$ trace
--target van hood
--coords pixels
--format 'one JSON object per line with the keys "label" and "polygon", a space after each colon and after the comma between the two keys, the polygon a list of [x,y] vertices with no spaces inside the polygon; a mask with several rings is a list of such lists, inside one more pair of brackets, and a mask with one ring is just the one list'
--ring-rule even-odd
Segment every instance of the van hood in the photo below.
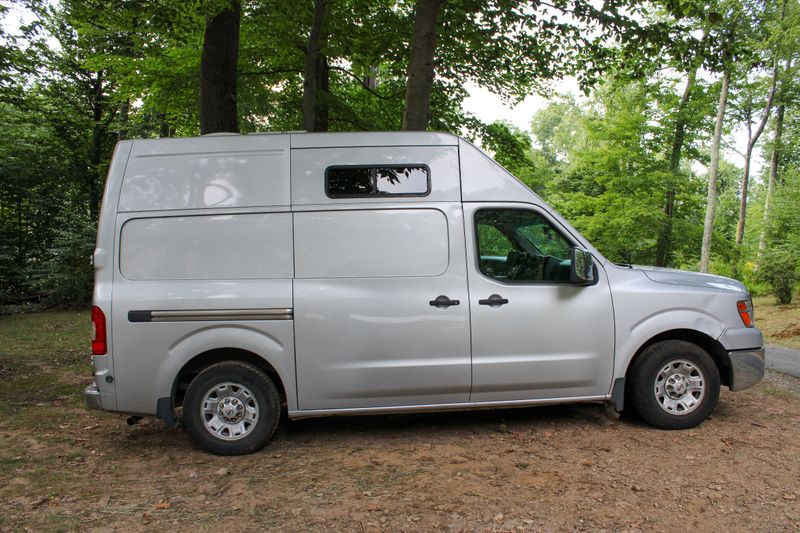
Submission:
{"label": "van hood", "polygon": [[651,280],[659,283],[706,288],[710,288],[747,294],[747,290],[741,282],[730,278],[715,275],[665,268],[635,265],[633,268],[641,271]]}

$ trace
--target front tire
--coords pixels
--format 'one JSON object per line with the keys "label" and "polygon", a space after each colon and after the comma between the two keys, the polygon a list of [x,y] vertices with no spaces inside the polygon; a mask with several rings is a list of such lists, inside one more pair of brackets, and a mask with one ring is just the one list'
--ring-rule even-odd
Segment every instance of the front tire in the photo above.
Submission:
{"label": "front tire", "polygon": [[630,375],[631,393],[630,397],[633,408],[642,419],[655,426],[665,429],[685,429],[697,426],[709,417],[715,408],[718,401],[720,389],[720,379],[719,372],[713,360],[707,352],[695,344],[680,340],[668,340],[655,343],[644,350],[634,363]]}
{"label": "front tire", "polygon": [[237,361],[226,361],[208,367],[195,377],[187,390],[184,401],[184,418],[186,427],[194,441],[203,449],[216,455],[241,455],[254,452],[264,447],[276,430],[280,417],[280,397],[276,386],[265,373],[253,365]]}

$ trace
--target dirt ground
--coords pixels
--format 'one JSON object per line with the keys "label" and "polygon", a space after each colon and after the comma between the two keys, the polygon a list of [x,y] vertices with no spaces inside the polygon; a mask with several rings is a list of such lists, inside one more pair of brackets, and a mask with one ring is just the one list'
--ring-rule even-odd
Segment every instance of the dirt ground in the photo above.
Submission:
{"label": "dirt ground", "polygon": [[625,531],[723,530],[728,531],[797,531],[800,526],[800,399],[797,381],[781,378],[748,392],[724,394],[715,416],[699,428],[680,432],[661,432],[632,421],[607,419],[596,405],[462,413],[323,419],[285,423],[274,442],[259,454],[238,458],[217,458],[194,449],[182,429],[168,430],[153,419],[129,428],[122,417],[86,411],[69,399],[53,399],[35,407],[54,423],[21,428],[5,417],[0,424],[0,461],[4,478],[0,491],[4,529],[62,530],[228,530],[448,531]]}
{"label": "dirt ground", "polygon": [[718,409],[710,420],[694,430],[671,432],[656,430],[634,420],[610,420],[597,405],[583,405],[436,414],[315,419],[282,424],[274,441],[258,454],[235,458],[214,457],[194,448],[183,429],[166,429],[159,420],[146,420],[130,428],[122,415],[89,411],[81,405],[80,389],[90,380],[83,353],[70,353],[72,318],[54,325],[51,362],[23,365],[18,356],[27,341],[15,346],[0,324],[0,375],[5,386],[0,396],[0,530],[171,531],[548,531],[794,531],[800,530],[800,380],[772,373],[757,388],[737,393],[723,392]]}

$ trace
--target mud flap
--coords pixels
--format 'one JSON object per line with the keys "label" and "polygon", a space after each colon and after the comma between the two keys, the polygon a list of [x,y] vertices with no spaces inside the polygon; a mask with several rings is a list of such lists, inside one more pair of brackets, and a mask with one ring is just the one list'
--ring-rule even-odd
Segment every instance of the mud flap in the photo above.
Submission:
{"label": "mud flap", "polygon": [[616,412],[622,412],[624,408],[625,386],[625,378],[617,378],[613,383],[610,403],[613,407]]}
{"label": "mud flap", "polygon": [[157,403],[156,416],[164,422],[170,428],[174,428],[176,425],[176,419],[174,406],[170,397],[158,398]]}

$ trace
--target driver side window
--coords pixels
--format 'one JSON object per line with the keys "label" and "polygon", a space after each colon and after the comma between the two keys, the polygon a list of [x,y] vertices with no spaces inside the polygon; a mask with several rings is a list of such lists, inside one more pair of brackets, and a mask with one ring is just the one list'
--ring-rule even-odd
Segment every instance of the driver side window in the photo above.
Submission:
{"label": "driver side window", "polygon": [[484,275],[502,281],[518,283],[568,283],[570,278],[571,254],[572,244],[546,220],[536,212],[520,209],[481,209],[475,213],[475,220],[480,270]]}

